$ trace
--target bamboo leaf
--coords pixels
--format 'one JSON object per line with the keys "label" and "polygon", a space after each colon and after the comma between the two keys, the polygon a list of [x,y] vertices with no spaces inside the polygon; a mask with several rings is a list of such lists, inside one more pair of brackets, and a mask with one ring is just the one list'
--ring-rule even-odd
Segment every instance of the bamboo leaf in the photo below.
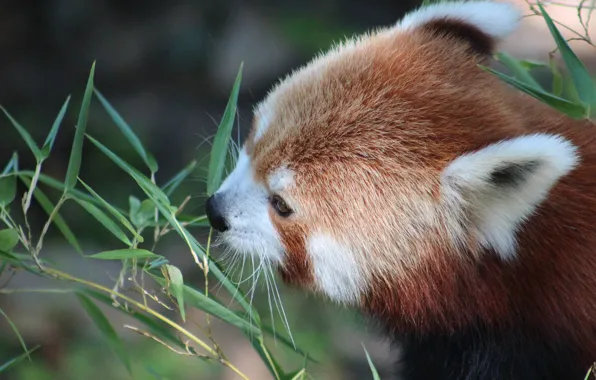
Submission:
{"label": "bamboo leaf", "polygon": [[8,206],[15,199],[16,193],[16,174],[15,174],[18,169],[18,156],[16,151],[2,173],[2,176],[0,176],[0,207],[3,208]]}
{"label": "bamboo leaf", "polygon": [[485,70],[497,76],[504,81],[509,84],[528,94],[563,113],[564,113],[573,118],[578,119],[585,117],[586,111],[584,106],[570,102],[564,99],[548,93],[544,91],[530,86],[511,77],[505,75],[490,68],[481,66]]}
{"label": "bamboo leaf", "polygon": [[162,267],[162,273],[167,276],[168,282],[171,292],[176,297],[182,320],[185,321],[184,293],[184,288],[183,277],[181,271],[176,267],[172,265],[167,264]]}
{"label": "bamboo leaf", "polygon": [[193,171],[196,166],[197,162],[194,160],[190,163],[178,173],[163,186],[162,189],[166,194],[167,196],[171,196],[171,195],[179,186]]}
{"label": "bamboo leaf", "polygon": [[38,162],[44,159],[43,158],[41,151],[27,130],[18,123],[8,112],[2,105],[0,108],[5,114],[26,143]]}
{"label": "bamboo leaf", "polygon": [[31,352],[32,353],[41,347],[42,346],[35,346],[35,347],[29,350],[14,358],[9,360],[1,365],[0,366],[0,373],[6,372],[6,371],[14,366],[26,358],[30,356]]}
{"label": "bamboo leaf", "polygon": [[116,237],[121,241],[128,246],[132,246],[133,244],[122,230],[118,226],[115,222],[111,219],[102,211],[94,205],[88,202],[74,198],[74,200],[99,222],[109,231]]}
{"label": "bamboo leaf", "polygon": [[65,101],[55,120],[42,148],[42,155],[44,159],[48,157],[50,153],[56,138],[57,134],[65,115],[71,96],[69,95]]}
{"label": "bamboo leaf", "polygon": [[156,258],[160,256],[153,253],[147,250],[143,249],[134,249],[122,249],[116,250],[106,251],[92,255],[86,256],[89,258],[107,260],[130,259],[136,258],[137,259]]}
{"label": "bamboo leaf", "polygon": [[552,20],[540,2],[536,3],[555,41],[571,77],[581,101],[588,110],[592,107],[596,107],[596,86],[585,66],[569,46],[567,42],[560,33]]}
{"label": "bamboo leaf", "polygon": [[524,83],[530,86],[534,87],[538,89],[543,89],[540,85],[530,74],[526,68],[521,65],[518,61],[508,54],[501,52],[496,55],[498,61],[504,64],[512,73],[515,78]]}
{"label": "bamboo leaf", "polygon": [[[261,333],[259,329],[230,310],[216,301],[207,296],[203,293],[192,288],[187,285],[183,285],[183,296],[186,304],[201,310],[239,328],[245,332],[254,336],[261,336]],[[168,285],[166,280],[155,275],[154,278],[160,285],[164,287]]]}
{"label": "bamboo leaf", "polygon": [[137,233],[136,229],[133,227],[123,214],[110,204],[106,201],[82,180],[79,177],[79,180],[88,192],[103,205],[105,209],[109,211],[115,218],[119,220],[121,224],[125,226],[135,237],[141,244],[144,240],[143,237]]}
{"label": "bamboo leaf", "polygon": [[[129,309],[126,313],[134,318],[148,327],[151,332],[163,340],[173,344],[179,348],[184,348],[185,346],[170,330],[163,322],[136,311]],[[113,299],[105,294],[89,289],[79,289],[78,292],[83,293],[99,301],[108,306],[113,306]]]}
{"label": "bamboo leaf", "polygon": [[242,77],[242,73],[243,63],[240,67],[224,113],[213,142],[208,169],[207,182],[207,191],[208,195],[212,195],[220,185],[222,181],[226,159],[228,154],[228,148],[234,121],[236,114],[238,96]]}
{"label": "bamboo leaf", "polygon": [[[78,253],[82,253],[82,250],[75,236],[62,217],[60,213],[56,213],[52,221],[52,222],[58,229]],[[39,188],[35,188],[33,195],[38,202],[47,214],[50,215],[56,206],[52,203],[49,199]],[[20,178],[25,184],[28,188],[30,185],[30,179],[21,175]]]}
{"label": "bamboo leaf", "polygon": [[95,62],[93,62],[90,72],[79,115],[74,139],[71,151],[68,167],[64,184],[65,184],[65,192],[68,192],[75,187],[80,169],[82,157],[82,151],[86,127],[87,125],[89,110],[93,88],[95,66]]}
{"label": "bamboo leaf", "polygon": [[144,147],[142,143],[130,127],[119,114],[98,90],[95,88],[95,93],[106,111],[110,116],[116,125],[121,131],[129,142],[141,157],[151,172],[155,174],[158,170],[158,164],[154,158]]}
{"label": "bamboo leaf", "polygon": [[[137,170],[121,159],[102,144],[90,136],[87,136],[94,145],[95,145],[118,166],[135,180],[139,186],[154,203],[162,215],[185,241],[193,253],[198,259],[202,259],[205,255],[205,251],[197,240],[179,223],[174,214],[176,210],[172,207],[168,198],[163,191]],[[225,276],[218,264],[207,257],[210,272],[216,277],[234,298],[252,317],[257,326],[260,326],[260,318],[257,311],[246,301],[244,293]]]}
{"label": "bamboo leaf", "polygon": [[19,240],[19,235],[16,230],[11,228],[12,229],[6,229],[0,230],[0,250],[5,251],[10,251],[18,244]]}
{"label": "bamboo leaf", "polygon": [[112,349],[124,364],[129,374],[132,376],[132,369],[131,362],[126,349],[112,326],[101,310],[85,295],[81,293],[77,293],[76,295],[84,309],[103,335]]}
{"label": "bamboo leaf", "polygon": [[380,380],[380,377],[377,370],[374,365],[374,364],[371,359],[368,352],[364,346],[363,344],[363,348],[365,352],[367,360],[371,370],[373,377],[374,380]]}
{"label": "bamboo leaf", "polygon": [[[24,340],[18,329],[14,323],[2,309],[0,307],[0,313],[6,320],[15,334],[27,356],[28,356],[30,351],[28,350]],[[31,360],[30,358],[29,356],[29,360]]]}

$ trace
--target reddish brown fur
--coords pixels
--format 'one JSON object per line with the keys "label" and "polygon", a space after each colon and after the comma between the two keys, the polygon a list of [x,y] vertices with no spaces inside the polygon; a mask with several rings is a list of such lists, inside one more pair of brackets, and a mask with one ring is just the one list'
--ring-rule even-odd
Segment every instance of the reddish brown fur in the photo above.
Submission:
{"label": "reddish brown fur", "polygon": [[[289,191],[289,196],[297,203],[302,220],[274,221],[288,250],[288,260],[284,274],[289,281],[302,284],[312,283],[312,267],[308,264],[305,243],[309,230],[305,226],[305,219],[335,236],[358,235],[367,236],[379,233],[378,223],[389,223],[400,217],[416,223],[415,215],[421,204],[438,201],[440,175],[448,163],[460,155],[503,139],[540,131],[562,134],[580,148],[581,164],[553,188],[548,198],[517,235],[519,244],[515,261],[506,263],[490,252],[479,256],[477,251],[455,252],[441,228],[420,222],[419,230],[424,232],[415,243],[416,257],[397,274],[376,276],[363,300],[363,308],[391,323],[396,331],[406,329],[451,331],[478,319],[494,326],[520,324],[576,341],[596,356],[596,342],[592,338],[596,329],[596,152],[594,126],[588,122],[575,122],[525,95],[507,88],[501,81],[477,67],[478,59],[471,57],[467,45],[429,32],[412,33],[384,32],[342,53],[342,58],[328,61],[279,90],[273,101],[278,112],[272,119],[270,128],[260,140],[249,142],[251,157],[259,179],[265,184],[268,173],[286,163],[294,172],[298,186]],[[364,259],[374,265],[386,252],[370,251]],[[370,212],[371,220],[361,220],[347,206]],[[403,199],[411,200],[412,204],[404,204]],[[378,199],[391,204],[377,204]]]}

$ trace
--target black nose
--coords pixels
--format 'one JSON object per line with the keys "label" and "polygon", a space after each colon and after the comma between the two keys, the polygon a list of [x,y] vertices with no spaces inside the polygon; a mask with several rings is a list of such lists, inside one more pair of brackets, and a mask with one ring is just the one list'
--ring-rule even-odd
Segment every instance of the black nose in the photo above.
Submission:
{"label": "black nose", "polygon": [[220,208],[218,204],[218,198],[215,194],[207,199],[206,204],[206,214],[210,224],[212,228],[220,232],[226,231],[229,227],[226,220],[222,214]]}

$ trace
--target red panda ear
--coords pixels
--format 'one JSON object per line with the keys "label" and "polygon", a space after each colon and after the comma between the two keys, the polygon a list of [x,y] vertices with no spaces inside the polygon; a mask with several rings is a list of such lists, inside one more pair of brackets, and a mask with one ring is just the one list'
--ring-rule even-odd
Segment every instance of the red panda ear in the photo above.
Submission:
{"label": "red panda ear", "polygon": [[521,17],[520,13],[512,4],[490,1],[447,1],[425,6],[406,15],[398,25],[399,29],[418,30],[427,31],[436,36],[447,36],[468,44],[470,48],[475,54],[488,55],[494,51],[497,43],[508,35],[516,28]]}
{"label": "red panda ear", "polygon": [[477,151],[460,156],[449,164],[442,174],[442,192],[448,208],[457,215],[470,215],[468,228],[475,233],[478,240],[484,247],[493,249],[504,259],[514,258],[516,243],[515,233],[521,223],[531,215],[539,204],[547,197],[548,193],[561,177],[570,172],[577,164],[579,160],[576,147],[562,136],[543,134],[533,134],[499,142]]}

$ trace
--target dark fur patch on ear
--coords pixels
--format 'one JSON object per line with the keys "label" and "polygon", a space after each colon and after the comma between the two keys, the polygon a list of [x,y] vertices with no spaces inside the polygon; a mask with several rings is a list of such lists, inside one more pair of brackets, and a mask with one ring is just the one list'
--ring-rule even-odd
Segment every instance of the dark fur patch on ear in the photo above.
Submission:
{"label": "dark fur patch on ear", "polygon": [[501,166],[494,170],[490,175],[489,182],[497,187],[501,187],[506,186],[511,187],[515,187],[523,183],[527,178],[531,174],[538,168],[539,162],[535,160],[531,160],[523,163],[508,163]]}
{"label": "dark fur patch on ear", "polygon": [[426,30],[436,35],[440,36],[451,37],[464,42],[468,44],[472,53],[485,56],[493,53],[495,46],[495,42],[491,36],[485,33],[478,28],[463,21],[450,18],[446,18],[442,19],[436,19],[428,22],[422,27]]}

